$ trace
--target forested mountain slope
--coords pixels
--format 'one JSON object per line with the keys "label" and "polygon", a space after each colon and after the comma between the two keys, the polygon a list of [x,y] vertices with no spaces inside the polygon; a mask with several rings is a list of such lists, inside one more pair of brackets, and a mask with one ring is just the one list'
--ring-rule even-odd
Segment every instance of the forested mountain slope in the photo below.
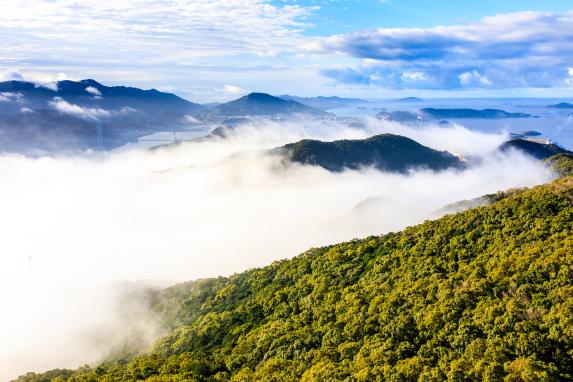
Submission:
{"label": "forested mountain slope", "polygon": [[175,329],[144,354],[73,371],[56,370],[44,375],[29,374],[18,381],[395,381],[543,381],[572,380],[573,374],[573,178],[567,177],[549,184],[518,192],[491,205],[470,210],[408,228],[403,231],[310,250],[300,256],[229,277],[186,283],[162,291],[154,296],[154,306]]}

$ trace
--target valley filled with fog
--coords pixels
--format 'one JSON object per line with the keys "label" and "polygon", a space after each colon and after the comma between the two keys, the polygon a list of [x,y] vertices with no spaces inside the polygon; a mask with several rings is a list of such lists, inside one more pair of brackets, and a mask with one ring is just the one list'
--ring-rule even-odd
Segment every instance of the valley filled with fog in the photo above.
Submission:
{"label": "valley filled with fog", "polygon": [[[2,380],[26,371],[62,367],[72,367],[100,360],[109,353],[110,342],[120,347],[136,331],[143,339],[142,346],[162,333],[161,326],[143,303],[119,304],[125,294],[143,286],[166,286],[181,281],[227,275],[297,255],[310,248],[393,231],[439,216],[435,213],[447,204],[510,188],[531,186],[551,180],[554,175],[543,163],[518,151],[499,152],[498,147],[509,138],[507,134],[478,132],[453,122],[446,127],[431,123],[423,128],[368,117],[358,126],[329,120],[299,121],[269,121],[242,125],[223,136],[191,141],[152,150],[134,145],[110,152],[27,157],[19,154],[0,155],[0,175],[3,185],[0,191],[0,228],[5,234],[0,244],[0,296],[6,307],[0,332],[0,364],[13,366],[0,372]],[[405,136],[436,150],[446,150],[468,160],[467,168],[435,172],[417,168],[403,174],[385,172],[370,168],[330,172],[320,167],[291,163],[268,150],[307,138],[329,141],[340,139],[363,139],[383,132]],[[30,358],[32,353],[43,354],[39,359]]]}

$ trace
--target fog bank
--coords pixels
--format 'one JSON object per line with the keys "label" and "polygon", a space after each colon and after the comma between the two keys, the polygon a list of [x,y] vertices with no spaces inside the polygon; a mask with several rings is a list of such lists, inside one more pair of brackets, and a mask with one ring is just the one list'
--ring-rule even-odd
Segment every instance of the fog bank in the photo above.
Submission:
{"label": "fog bank", "polygon": [[[424,220],[446,204],[513,187],[531,186],[550,180],[553,175],[539,162],[518,153],[500,154],[494,150],[505,137],[474,132],[460,126],[432,127],[422,130],[379,121],[369,121],[364,129],[324,123],[311,124],[275,123],[238,130],[230,138],[183,144],[170,149],[154,151],[138,150],[113,153],[103,158],[75,157],[30,158],[13,155],[0,157],[0,229],[4,234],[0,244],[0,298],[4,306],[0,324],[0,379],[5,380],[25,372],[77,366],[97,361],[125,339],[127,327],[134,327],[144,344],[161,333],[156,317],[146,314],[146,305],[118,306],[118,302],[130,288],[116,282],[145,280],[160,285],[199,278],[229,274],[294,256],[309,248],[369,235],[395,231]],[[408,136],[433,148],[450,151],[466,156],[480,156],[482,160],[467,170],[442,172],[414,171],[406,175],[384,173],[371,169],[330,173],[322,168],[296,165],[286,166],[281,158],[265,155],[263,150],[307,137],[330,140],[341,138],[362,138],[382,132],[391,132]]]}

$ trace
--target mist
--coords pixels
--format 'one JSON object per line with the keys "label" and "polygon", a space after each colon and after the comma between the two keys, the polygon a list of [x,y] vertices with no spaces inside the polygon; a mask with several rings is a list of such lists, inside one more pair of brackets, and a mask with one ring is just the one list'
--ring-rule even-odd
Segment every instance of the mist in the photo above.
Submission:
{"label": "mist", "polygon": [[[73,368],[100,360],[137,332],[143,348],[163,333],[158,319],[142,304],[123,305],[124,297],[139,284],[165,286],[181,281],[230,274],[295,256],[309,248],[402,229],[425,220],[446,204],[514,187],[532,186],[550,180],[554,175],[539,162],[514,151],[503,155],[495,150],[506,137],[502,134],[482,134],[460,126],[416,128],[370,119],[362,129],[332,122],[300,123],[291,122],[258,124],[235,130],[228,138],[199,141],[159,150],[130,149],[98,157],[92,155],[32,158],[16,155],[0,156],[0,228],[3,235],[0,245],[0,298],[5,308],[0,321],[0,380],[7,380],[25,372],[59,368]],[[324,139],[363,138],[385,131],[405,135],[433,148],[481,159],[467,169],[436,172],[415,170],[405,175],[385,173],[370,168],[333,174],[319,167],[288,164],[282,158],[268,154],[265,150],[304,138]]]}

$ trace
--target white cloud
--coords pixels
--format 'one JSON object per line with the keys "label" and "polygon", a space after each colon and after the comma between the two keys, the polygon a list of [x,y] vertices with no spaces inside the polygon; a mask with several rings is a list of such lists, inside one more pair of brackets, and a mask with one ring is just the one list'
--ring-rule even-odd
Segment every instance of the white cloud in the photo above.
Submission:
{"label": "white cloud", "polygon": [[60,81],[66,79],[66,75],[62,73],[58,73],[55,75],[31,75],[27,74],[25,75],[17,69],[7,69],[2,76],[5,81],[23,81],[27,82],[32,83],[37,87],[41,87],[46,88],[53,91],[57,91],[58,89],[57,81]]}
{"label": "white cloud", "polygon": [[0,102],[21,102],[23,98],[23,96],[21,93],[13,92],[0,92]]}
{"label": "white cloud", "polygon": [[477,70],[474,70],[470,72],[465,72],[459,75],[460,83],[465,86],[471,86],[472,84],[483,85],[491,85],[492,83],[488,78],[480,74]]}
{"label": "white cloud", "polygon": [[573,67],[571,67],[567,69],[567,72],[569,77],[565,79],[565,83],[570,87],[573,87]]}
{"label": "white cloud", "polygon": [[[14,46],[13,54],[23,56],[46,54],[50,56],[62,55],[61,44],[65,41],[66,51],[78,53],[91,60],[100,61],[121,56],[133,59],[136,55],[140,60],[159,62],[185,61],[198,57],[249,53],[265,55],[278,50],[291,49],[296,45],[300,29],[305,26],[300,22],[313,8],[291,5],[274,5],[266,0],[186,0],[172,1],[140,0],[109,1],[89,0],[31,0],[24,2],[17,0],[3,0],[0,4],[0,28],[10,32],[11,39],[2,43]],[[19,40],[26,40],[24,48]]]}
{"label": "white cloud", "polygon": [[101,98],[102,94],[97,88],[91,86],[87,86],[85,90],[90,94],[91,94],[96,98]]}
{"label": "white cloud", "polygon": [[234,95],[235,95],[247,92],[245,90],[237,86],[227,84],[222,88],[223,92]]}
{"label": "white cloud", "polygon": [[427,77],[425,72],[421,71],[404,71],[401,76],[402,80],[407,81],[421,81],[426,79]]}
{"label": "white cloud", "polygon": [[51,109],[83,119],[88,120],[95,120],[103,118],[107,118],[121,114],[134,112],[137,110],[130,107],[124,107],[119,110],[107,110],[97,107],[92,108],[90,107],[84,107],[70,103],[60,97],[55,97],[47,103]]}
{"label": "white cloud", "polygon": [[90,108],[82,107],[78,105],[72,104],[66,101],[60,97],[54,97],[53,100],[48,102],[49,107],[62,113],[72,115],[84,119],[88,119],[93,120],[101,118],[106,118],[111,116],[111,113],[109,111],[99,108]]}
{"label": "white cloud", "polygon": [[6,70],[3,77],[4,77],[4,80],[9,81],[20,81],[24,80],[24,78],[22,74],[16,69],[9,69],[7,70]]}
{"label": "white cloud", "polygon": [[[558,14],[538,12],[519,12],[486,17],[476,22],[460,25],[425,28],[383,28],[359,31],[327,37],[316,38],[304,48],[313,52],[327,54],[338,53],[369,61],[360,66],[333,69],[324,71],[327,76],[342,82],[380,85],[392,88],[401,88],[411,86],[430,89],[487,88],[539,88],[562,87],[568,83],[570,77],[565,70],[573,61],[573,12]],[[421,84],[411,84],[413,78],[402,73],[414,73],[425,72],[428,79]],[[369,80],[373,74],[382,80],[378,81]]]}

